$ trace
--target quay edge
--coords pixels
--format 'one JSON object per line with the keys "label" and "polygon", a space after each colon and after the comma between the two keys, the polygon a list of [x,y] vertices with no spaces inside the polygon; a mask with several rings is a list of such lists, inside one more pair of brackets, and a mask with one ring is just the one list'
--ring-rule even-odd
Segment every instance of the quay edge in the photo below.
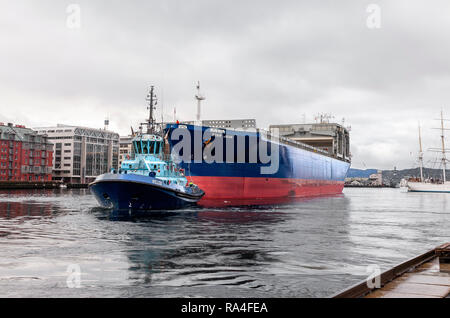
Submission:
{"label": "quay edge", "polygon": [[35,182],[34,182],[12,181],[8,181],[10,182],[0,182],[0,189],[8,190],[19,189],[53,189],[60,188],[60,187],[62,183],[58,181]]}
{"label": "quay edge", "polygon": [[[400,264],[384,272],[380,276],[380,288],[370,288],[367,279],[349,288],[330,296],[330,298],[448,298],[450,295],[450,243],[445,243],[436,248]],[[439,283],[435,282],[439,279]]]}

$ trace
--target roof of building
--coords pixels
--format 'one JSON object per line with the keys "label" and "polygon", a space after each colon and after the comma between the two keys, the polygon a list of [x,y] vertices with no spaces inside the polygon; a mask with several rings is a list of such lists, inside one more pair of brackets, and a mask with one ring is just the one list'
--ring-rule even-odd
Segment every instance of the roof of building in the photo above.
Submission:
{"label": "roof of building", "polygon": [[[119,134],[115,132],[98,128],[93,128],[81,126],[76,126],[60,124],[57,124],[57,126],[41,127],[35,128],[40,134],[59,133],[68,132],[73,133],[77,135],[92,137],[107,138],[117,140],[119,139]],[[49,136],[49,139],[52,139],[52,136]]]}
{"label": "roof of building", "polygon": [[22,125],[15,125],[10,124],[6,125],[0,125],[0,139],[12,140],[26,142],[48,143],[46,136],[38,135],[37,131],[35,131]]}

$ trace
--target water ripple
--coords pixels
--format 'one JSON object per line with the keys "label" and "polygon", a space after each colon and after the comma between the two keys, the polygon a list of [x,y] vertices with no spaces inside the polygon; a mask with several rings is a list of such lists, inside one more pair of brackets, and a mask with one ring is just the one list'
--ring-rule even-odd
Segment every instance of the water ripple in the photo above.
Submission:
{"label": "water ripple", "polygon": [[[162,211],[152,214],[117,213],[99,208],[87,190],[0,191],[0,245],[2,252],[0,262],[0,296],[29,297],[242,297],[310,297],[327,296],[365,278],[367,265],[376,264],[385,269],[449,240],[450,215],[447,211],[449,197],[445,195],[418,195],[401,193],[393,189],[346,189],[344,195],[310,199],[285,205],[220,208],[192,208],[175,212]],[[81,270],[81,289],[67,288],[68,267],[78,265]]]}

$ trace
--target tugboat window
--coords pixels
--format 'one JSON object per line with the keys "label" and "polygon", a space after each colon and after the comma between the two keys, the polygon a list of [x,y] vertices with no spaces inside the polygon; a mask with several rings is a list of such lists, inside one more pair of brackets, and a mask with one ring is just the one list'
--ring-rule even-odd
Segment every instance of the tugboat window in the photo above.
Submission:
{"label": "tugboat window", "polygon": [[155,148],[155,142],[150,142],[150,154],[154,154]]}
{"label": "tugboat window", "polygon": [[142,146],[140,142],[136,141],[135,143],[136,149],[136,153],[140,154],[141,152],[142,154]]}

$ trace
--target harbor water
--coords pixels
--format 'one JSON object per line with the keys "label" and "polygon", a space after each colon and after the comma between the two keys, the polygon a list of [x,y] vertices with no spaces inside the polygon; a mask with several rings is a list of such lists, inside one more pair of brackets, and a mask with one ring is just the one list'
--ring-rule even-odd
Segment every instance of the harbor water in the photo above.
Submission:
{"label": "harbor water", "polygon": [[450,194],[403,193],[397,189],[376,189],[346,188],[342,195],[312,198],[284,204],[242,207],[198,208],[144,215],[114,212],[100,208],[92,195],[86,189],[30,190],[1,190],[0,195],[0,297],[327,297],[364,279],[372,273],[374,266],[384,270],[450,240]]}

